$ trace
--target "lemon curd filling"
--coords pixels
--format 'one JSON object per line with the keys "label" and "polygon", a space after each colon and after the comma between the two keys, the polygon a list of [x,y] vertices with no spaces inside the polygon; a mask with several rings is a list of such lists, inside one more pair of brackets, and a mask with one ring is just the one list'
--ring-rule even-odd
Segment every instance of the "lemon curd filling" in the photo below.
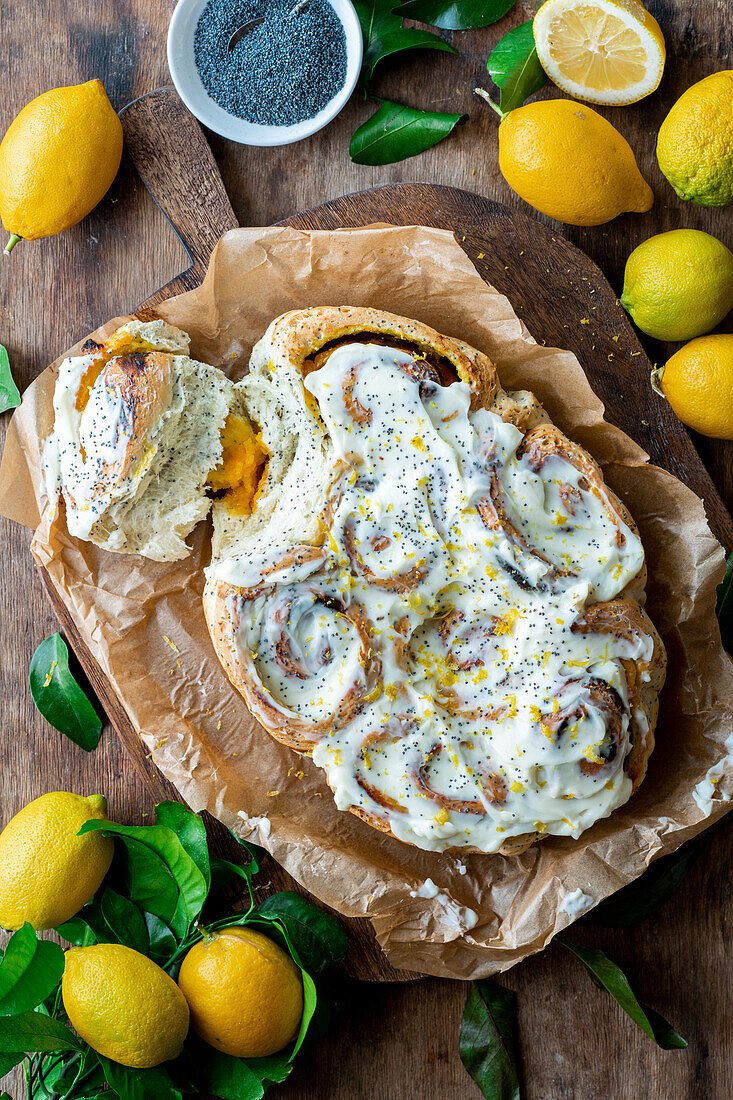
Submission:
{"label": "lemon curd filling", "polygon": [[215,492],[223,492],[223,500],[232,515],[249,516],[252,512],[259,487],[269,459],[269,450],[250,424],[230,413],[225,422],[221,437],[222,447],[222,460],[208,477],[208,484]]}

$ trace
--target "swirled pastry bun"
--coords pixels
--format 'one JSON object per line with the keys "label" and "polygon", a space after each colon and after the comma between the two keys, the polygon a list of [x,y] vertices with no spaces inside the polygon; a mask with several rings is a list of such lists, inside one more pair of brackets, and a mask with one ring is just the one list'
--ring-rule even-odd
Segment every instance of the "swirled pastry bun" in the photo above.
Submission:
{"label": "swirled pastry bun", "polygon": [[576,836],[625,802],[641,782],[649,760],[666,660],[662,641],[641,606],[646,575],[643,549],[632,517],[605,484],[597,463],[552,425],[531,393],[504,393],[492,362],[480,352],[408,319],[369,309],[324,307],[287,314],[275,321],[253,352],[249,374],[237,388],[243,413],[258,425],[269,457],[249,516],[236,515],[223,500],[215,506],[214,560],[207,571],[204,610],[215,649],[229,678],[267,733],[321,766],[338,806],[397,839],[426,849],[518,853],[545,835]]}
{"label": "swirled pastry bun", "polygon": [[155,560],[174,560],[187,556],[186,537],[211,508],[206,482],[222,455],[221,433],[232,402],[232,385],[220,371],[189,357],[189,339],[185,333],[159,320],[150,322],[130,321],[100,345],[89,339],[78,354],[61,363],[54,396],[55,426],[45,452],[50,494],[63,493],[69,533],[112,551],[139,554]]}
{"label": "swirled pastry bun", "polygon": [[412,348],[420,358],[426,378],[431,374],[447,383],[460,379],[469,384],[474,406],[493,404],[506,418],[526,428],[546,422],[547,416],[529,391],[503,392],[489,357],[457,339],[449,339],[420,322],[370,308],[344,306],[291,311],[274,320],[252,351],[248,373],[236,387],[240,413],[258,425],[270,458],[257,492],[256,506],[248,516],[232,511],[224,502],[214,503],[213,559],[222,562],[255,552],[265,539],[269,545],[287,545],[295,536],[306,543],[323,539],[322,517],[333,475],[333,447],[315,402],[303,387],[303,378],[325,361],[336,347],[361,338],[379,345]]}

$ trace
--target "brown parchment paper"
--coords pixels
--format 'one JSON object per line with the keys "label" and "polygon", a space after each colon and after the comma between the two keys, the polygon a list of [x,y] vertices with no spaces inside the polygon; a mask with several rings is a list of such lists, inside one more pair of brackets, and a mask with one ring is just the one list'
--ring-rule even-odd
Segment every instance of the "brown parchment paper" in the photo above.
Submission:
{"label": "brown parchment paper", "polygon": [[[305,888],[346,916],[368,915],[390,962],[395,966],[463,980],[502,971],[540,948],[581,913],[642,873],[652,859],[677,847],[729,811],[733,794],[733,665],[722,649],[714,611],[715,589],[723,574],[723,552],[708,528],[701,500],[671,475],[647,464],[645,452],[608,422],[574,355],[536,344],[506,298],[483,282],[450,233],[431,229],[379,227],[355,230],[304,232],[284,227],[229,231],[215,249],[203,287],[160,305],[159,314],[192,335],[192,354],[239,378],[252,347],[274,317],[292,308],[330,304],[369,305],[413,317],[479,347],[497,363],[504,386],[533,389],[557,424],[602,462],[608,482],[629,506],[642,532],[649,566],[648,609],[665,641],[670,662],[648,777],[630,802],[577,840],[550,838],[518,857],[437,854],[402,845],[336,808],[320,771],[266,736],[229,685],[209,642],[200,601],[209,549],[208,525],[199,525],[188,560],[167,565],[109,553],[69,537],[62,514],[46,498],[41,471],[41,444],[52,428],[52,394],[58,360],[31,385],[11,425],[0,474],[0,512],[36,530],[31,547],[113,685],[157,764],[196,811],[206,807],[240,834],[266,847]],[[93,335],[108,335],[121,321],[117,318]]]}

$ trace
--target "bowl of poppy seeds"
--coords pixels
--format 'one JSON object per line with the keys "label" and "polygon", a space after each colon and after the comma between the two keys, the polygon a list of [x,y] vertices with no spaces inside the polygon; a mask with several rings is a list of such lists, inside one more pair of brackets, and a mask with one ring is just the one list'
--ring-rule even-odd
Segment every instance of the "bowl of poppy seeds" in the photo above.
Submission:
{"label": "bowl of poppy seeds", "polygon": [[169,67],[175,88],[190,111],[208,128],[239,143],[256,146],[281,146],[308,137],[329,123],[345,105],[356,85],[362,61],[362,38],[358,18],[350,0],[179,0],[169,26],[167,50]]}

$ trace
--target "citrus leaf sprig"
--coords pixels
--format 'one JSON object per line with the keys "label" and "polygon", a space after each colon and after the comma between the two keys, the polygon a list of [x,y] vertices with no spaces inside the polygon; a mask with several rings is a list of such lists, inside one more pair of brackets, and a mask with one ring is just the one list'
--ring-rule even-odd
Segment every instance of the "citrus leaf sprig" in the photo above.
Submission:
{"label": "citrus leaf sprig", "polygon": [[12,376],[8,354],[6,348],[0,344],[0,413],[19,406],[21,402],[20,394]]}
{"label": "citrus leaf sprig", "polygon": [[516,1031],[516,994],[487,979],[470,983],[460,1031],[459,1052],[465,1068],[488,1100],[520,1100],[519,1059]]}
{"label": "citrus leaf sprig", "polygon": [[[486,978],[470,983],[460,1031],[459,1050],[463,1064],[480,1089],[485,1100],[521,1100],[519,1057],[516,1023],[516,995]],[[660,1014],[637,1000],[623,971],[599,949],[582,947],[560,939],[561,944],[584,964],[595,985],[609,993],[639,1027],[664,1050],[685,1049],[687,1042]]]}
{"label": "citrus leaf sprig", "polygon": [[70,671],[68,647],[59,633],[55,633],[39,644],[32,657],[29,670],[30,689],[35,705],[46,720],[56,729],[86,751],[93,751],[99,743],[103,724],[90,701]]}
{"label": "citrus leaf sprig", "polygon": [[508,32],[497,44],[489,56],[487,63],[487,69],[494,83],[501,90],[498,106],[487,91],[479,87],[475,88],[475,93],[480,96],[502,117],[523,104],[532,95],[541,89],[547,81],[547,77],[539,61],[533,35],[533,21],[529,20]]}
{"label": "citrus leaf sprig", "polygon": [[402,16],[394,14],[395,0],[354,0],[354,4],[360,23],[364,40],[364,52],[361,79],[364,86],[373,75],[378,64],[386,58],[402,52],[417,49],[431,49],[456,54],[456,50],[451,44],[432,32],[404,27]]}
{"label": "citrus leaf sprig", "polygon": [[399,15],[448,30],[467,30],[487,26],[501,19],[513,6],[515,0],[405,0],[395,9]]}
{"label": "citrus leaf sprig", "polygon": [[562,945],[583,963],[595,984],[609,993],[612,997],[638,1026],[664,1050],[685,1049],[688,1044],[676,1030],[654,1010],[642,1004],[635,996],[623,971],[601,949],[582,947],[565,940],[561,940]]}
{"label": "citrus leaf sprig", "polygon": [[382,99],[381,105],[375,114],[354,133],[350,146],[351,159],[356,163],[371,165],[384,165],[416,155],[444,139],[457,125],[465,120],[465,115],[423,111]]}
{"label": "citrus leaf sprig", "polygon": [[[290,891],[272,895],[257,904],[252,880],[259,870],[258,848],[234,837],[245,862],[211,857],[202,819],[178,803],[165,802],[156,807],[156,824],[138,827],[103,821],[86,822],[82,833],[98,830],[115,838],[115,858],[101,889],[77,915],[55,931],[74,946],[119,942],[150,957],[175,979],[186,951],[210,933],[234,925],[250,925],[264,932],[288,952],[302,972],[304,1008],[298,1037],[286,1049],[266,1058],[239,1059],[216,1051],[190,1032],[180,1058],[149,1070],[121,1066],[96,1053],[70,1029],[61,1003],[60,984],[65,956],[58,945],[40,939],[28,924],[13,935],[0,959],[0,1078],[24,1060],[28,1100],[178,1100],[205,1092],[226,1100],[260,1100],[271,1084],[286,1080],[301,1046],[318,1038],[328,1011],[321,981],[327,969],[343,961],[348,943],[339,922],[306,899]],[[232,884],[239,884],[245,895],[244,908],[234,913],[231,908]]]}
{"label": "citrus leaf sprig", "polygon": [[[355,163],[374,165],[394,163],[416,155],[439,142],[450,133],[463,116],[414,108],[378,98],[379,105],[374,115],[354,133],[350,146],[350,156]],[[361,79],[364,95],[369,96],[368,84],[379,64],[386,58],[415,49],[426,49],[456,54],[456,49],[449,42],[434,33],[421,29],[403,26],[403,13],[394,11],[397,0],[354,0],[364,42],[364,58]],[[414,18],[427,22],[432,21],[417,14]]]}

